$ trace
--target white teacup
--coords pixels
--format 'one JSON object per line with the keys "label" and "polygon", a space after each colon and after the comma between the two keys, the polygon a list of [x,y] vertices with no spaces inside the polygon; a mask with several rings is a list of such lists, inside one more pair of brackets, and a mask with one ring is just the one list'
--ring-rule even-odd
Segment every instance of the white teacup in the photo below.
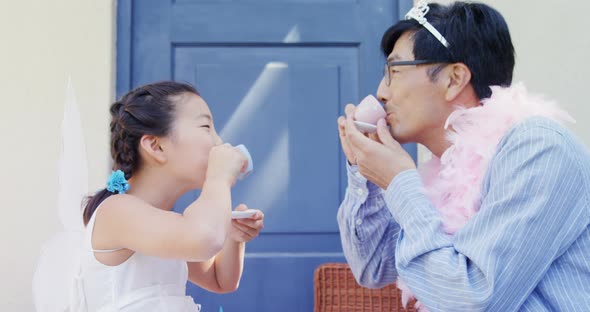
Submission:
{"label": "white teacup", "polygon": [[368,95],[357,106],[354,114],[355,124],[360,131],[367,133],[371,133],[376,131],[376,125],[379,119],[386,117],[386,113],[382,106],[376,98],[372,95]]}
{"label": "white teacup", "polygon": [[245,172],[239,173],[241,174],[237,177],[241,180],[245,178],[252,173],[253,169],[253,163],[252,158],[249,152],[246,147],[242,144],[236,146],[234,146],[240,150],[240,151],[247,159],[248,164]]}

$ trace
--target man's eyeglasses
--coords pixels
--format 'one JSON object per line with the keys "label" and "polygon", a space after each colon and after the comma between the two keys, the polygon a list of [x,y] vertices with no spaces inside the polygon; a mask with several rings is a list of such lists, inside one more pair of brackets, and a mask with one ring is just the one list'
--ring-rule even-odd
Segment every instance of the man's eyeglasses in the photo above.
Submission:
{"label": "man's eyeglasses", "polygon": [[441,63],[440,61],[428,60],[411,60],[409,61],[390,61],[385,64],[384,73],[384,77],[386,85],[386,86],[390,86],[391,80],[391,74],[390,67],[395,66],[421,65],[430,64]]}

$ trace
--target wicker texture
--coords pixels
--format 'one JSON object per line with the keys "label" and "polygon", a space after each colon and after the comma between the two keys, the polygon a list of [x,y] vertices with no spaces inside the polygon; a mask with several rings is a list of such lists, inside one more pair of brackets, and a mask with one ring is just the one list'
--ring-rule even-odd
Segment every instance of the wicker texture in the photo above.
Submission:
{"label": "wicker texture", "polygon": [[344,263],[327,263],[319,266],[314,273],[314,312],[369,312],[392,311],[402,311],[415,312],[414,306],[414,302],[410,302],[407,309],[403,309],[401,302],[401,293],[394,284],[385,287],[380,289],[369,289],[358,285],[348,265]]}

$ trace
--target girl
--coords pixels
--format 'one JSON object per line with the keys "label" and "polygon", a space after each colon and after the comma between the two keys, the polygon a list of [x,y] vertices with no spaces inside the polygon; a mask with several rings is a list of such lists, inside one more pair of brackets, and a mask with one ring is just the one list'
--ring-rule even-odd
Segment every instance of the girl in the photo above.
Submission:
{"label": "girl", "polygon": [[[81,261],[81,269],[75,281],[70,311],[200,311],[200,306],[194,303],[191,297],[185,296],[185,287],[187,279],[199,286],[217,293],[231,292],[237,289],[243,269],[245,243],[256,237],[263,226],[264,215],[259,211],[249,219],[231,220],[231,188],[237,177],[247,166],[246,158],[234,147],[222,143],[214,128],[212,115],[206,103],[194,88],[186,84],[171,82],[162,82],[144,86],[132,91],[111,106],[111,152],[116,170],[109,178],[106,189],[100,191],[88,200],[83,216],[86,227],[85,253]],[[182,194],[193,189],[202,189],[200,197],[188,206],[182,215],[172,211],[173,205]],[[235,210],[246,210],[247,206],[240,204]]]}

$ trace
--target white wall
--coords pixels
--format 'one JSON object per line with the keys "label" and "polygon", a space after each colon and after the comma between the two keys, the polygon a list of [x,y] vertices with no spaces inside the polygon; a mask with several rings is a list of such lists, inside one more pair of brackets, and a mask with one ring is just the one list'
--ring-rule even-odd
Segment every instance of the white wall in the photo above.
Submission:
{"label": "white wall", "polygon": [[31,296],[31,281],[41,243],[58,230],[56,209],[57,191],[57,163],[59,152],[60,125],[62,120],[67,78],[71,76],[75,88],[84,128],[89,163],[92,169],[89,174],[90,186],[93,190],[104,184],[108,170],[108,106],[114,97],[115,0],[25,0],[13,1],[3,0],[0,6],[0,101],[2,110],[0,114],[0,133],[2,137],[0,195],[0,206],[2,210],[0,221],[1,254],[0,311],[33,311]]}
{"label": "white wall", "polygon": [[[502,13],[508,23],[516,53],[516,64],[514,82],[523,81],[530,91],[544,94],[548,98],[556,100],[562,108],[568,111],[578,122],[573,125],[567,125],[582,141],[586,146],[590,147],[590,104],[586,91],[590,90],[588,86],[590,70],[590,36],[587,32],[590,28],[590,19],[586,16],[590,10],[590,2],[582,0],[554,1],[514,0],[482,0],[481,2],[488,4]],[[430,156],[422,146],[419,150],[419,157],[421,161]],[[453,1],[444,0],[435,2],[448,3]]]}
{"label": "white wall", "polygon": [[548,97],[554,99],[576,119],[577,123],[569,128],[582,139],[586,146],[590,146],[590,104],[587,96],[590,68],[590,36],[587,31],[590,27],[590,19],[586,16],[590,11],[590,2],[582,0],[557,1],[507,0],[489,0],[485,2],[499,10],[505,17],[508,23],[517,54],[515,74],[515,81],[524,81],[530,90],[542,93]]}

